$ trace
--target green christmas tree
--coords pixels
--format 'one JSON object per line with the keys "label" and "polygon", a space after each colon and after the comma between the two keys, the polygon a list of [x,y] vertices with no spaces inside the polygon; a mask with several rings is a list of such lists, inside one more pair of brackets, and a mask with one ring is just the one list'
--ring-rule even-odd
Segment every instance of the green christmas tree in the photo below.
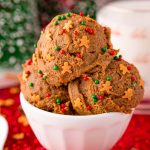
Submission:
{"label": "green christmas tree", "polygon": [[35,37],[35,31],[37,28],[36,15],[35,17],[36,11],[36,10],[34,6],[34,1],[32,0],[32,2],[29,0],[0,0],[0,69],[8,69],[10,68],[16,70],[20,70],[21,66],[21,65],[27,58],[31,57],[31,55],[34,49]]}

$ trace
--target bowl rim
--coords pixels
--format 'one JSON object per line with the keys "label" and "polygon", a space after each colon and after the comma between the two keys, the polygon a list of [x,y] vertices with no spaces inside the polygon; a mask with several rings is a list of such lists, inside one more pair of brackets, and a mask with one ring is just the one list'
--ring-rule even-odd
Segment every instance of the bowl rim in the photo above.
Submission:
{"label": "bowl rim", "polygon": [[59,118],[68,119],[92,119],[103,118],[107,118],[115,116],[116,118],[116,114],[119,118],[119,116],[122,117],[124,116],[125,117],[131,116],[133,114],[134,110],[134,109],[133,107],[132,112],[127,114],[122,112],[112,112],[99,114],[87,115],[66,115],[54,113],[43,110],[36,107],[28,102],[25,98],[22,92],[20,92],[20,102],[22,107],[24,108],[23,106],[24,104],[30,108],[30,109],[42,114],[44,116],[49,116],[49,117],[51,116]]}

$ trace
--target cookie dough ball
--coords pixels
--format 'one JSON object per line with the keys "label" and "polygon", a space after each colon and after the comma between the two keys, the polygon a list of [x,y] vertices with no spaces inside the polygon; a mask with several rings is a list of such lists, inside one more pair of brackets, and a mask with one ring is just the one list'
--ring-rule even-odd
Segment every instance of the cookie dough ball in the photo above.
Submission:
{"label": "cookie dough ball", "polygon": [[[47,79],[47,82],[52,85],[59,86],[67,83],[82,75],[84,73],[89,71],[97,65],[98,60],[108,61],[106,57],[112,47],[110,40],[110,29],[106,27],[101,26],[94,20],[88,17],[75,14],[71,13],[68,13],[57,16],[50,22],[42,33],[38,42],[35,54],[36,60],[37,58],[38,68],[42,68],[47,75],[51,77]],[[111,57],[110,61],[114,58]]]}
{"label": "cookie dough ball", "polygon": [[59,87],[57,87],[50,85],[47,82],[47,75],[43,73],[43,71],[37,69],[36,65],[33,64],[33,63],[29,65],[27,63],[23,65],[23,69],[24,68],[22,75],[20,75],[21,90],[27,101],[33,105],[41,109],[52,112],[62,114],[72,114],[70,101],[69,98],[67,87],[63,86]]}
{"label": "cookie dough ball", "polygon": [[143,81],[140,76],[138,71],[135,66],[132,65],[123,60],[113,60],[108,66],[105,71],[101,71],[100,66],[94,68],[92,71],[85,74],[83,76],[69,84],[69,94],[73,107],[76,111],[78,114],[83,115],[92,114],[96,114],[108,112],[119,112],[130,113],[132,109],[136,107],[139,103],[143,96],[144,91],[143,86]]}

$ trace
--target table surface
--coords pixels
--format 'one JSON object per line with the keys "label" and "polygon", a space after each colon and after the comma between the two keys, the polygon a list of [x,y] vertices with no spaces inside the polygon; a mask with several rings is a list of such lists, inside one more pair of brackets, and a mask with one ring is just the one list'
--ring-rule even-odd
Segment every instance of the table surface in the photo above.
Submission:
{"label": "table surface", "polygon": [[[12,87],[0,90],[0,112],[7,120],[9,124],[9,133],[5,146],[4,150],[44,150],[44,149],[39,143],[37,139],[33,133],[28,123],[20,105],[19,97],[19,93],[20,91],[19,86],[15,86],[17,87]],[[126,131],[122,137],[118,142],[113,148],[112,150],[149,150],[150,148],[150,115],[133,115],[133,117]]]}

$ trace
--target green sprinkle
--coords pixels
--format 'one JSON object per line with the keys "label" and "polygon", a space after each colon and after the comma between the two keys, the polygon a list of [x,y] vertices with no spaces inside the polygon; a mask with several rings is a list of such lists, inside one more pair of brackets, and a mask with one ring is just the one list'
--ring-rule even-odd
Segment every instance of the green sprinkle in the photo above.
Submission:
{"label": "green sprinkle", "polygon": [[81,25],[85,25],[85,22],[83,21],[81,21]]}
{"label": "green sprinkle", "polygon": [[60,50],[60,47],[58,46],[56,46],[55,50],[58,51]]}
{"label": "green sprinkle", "polygon": [[29,84],[30,87],[33,87],[33,83],[31,81]]}
{"label": "green sprinkle", "polygon": [[102,52],[106,52],[107,51],[107,47],[103,47],[102,49],[101,47]]}
{"label": "green sprinkle", "polygon": [[53,69],[56,70],[60,69],[59,68],[56,64]]}
{"label": "green sprinkle", "polygon": [[92,99],[97,99],[97,96],[94,94],[92,94]]}
{"label": "green sprinkle", "polygon": [[135,82],[133,82],[131,83],[132,87],[135,87],[137,83]]}
{"label": "green sprinkle", "polygon": [[61,18],[63,20],[67,19],[65,18],[67,17],[63,15]]}
{"label": "green sprinkle", "polygon": [[60,104],[61,102],[61,98],[60,100],[59,98],[55,100],[55,102]]}
{"label": "green sprinkle", "polygon": [[38,45],[34,44],[34,48],[37,48],[37,46]]}
{"label": "green sprinkle", "polygon": [[96,99],[92,99],[92,100],[94,103],[97,102],[97,97]]}
{"label": "green sprinkle", "polygon": [[43,80],[46,80],[47,78],[47,76],[45,74],[43,77]]}
{"label": "green sprinkle", "polygon": [[42,70],[38,70],[38,73],[41,74],[42,74]]}
{"label": "green sprinkle", "polygon": [[95,80],[95,82],[94,80],[95,84],[99,84],[99,80]]}
{"label": "green sprinkle", "polygon": [[107,81],[111,81],[111,77],[109,76],[107,76],[106,79]]}
{"label": "green sprinkle", "polygon": [[61,16],[59,16],[58,15],[57,20],[61,20]]}
{"label": "green sprinkle", "polygon": [[118,56],[116,55],[114,58],[114,60],[118,60]]}
{"label": "green sprinkle", "polygon": [[58,21],[55,21],[54,24],[57,25],[59,24]]}
{"label": "green sprinkle", "polygon": [[68,12],[66,15],[69,17],[72,15]]}

